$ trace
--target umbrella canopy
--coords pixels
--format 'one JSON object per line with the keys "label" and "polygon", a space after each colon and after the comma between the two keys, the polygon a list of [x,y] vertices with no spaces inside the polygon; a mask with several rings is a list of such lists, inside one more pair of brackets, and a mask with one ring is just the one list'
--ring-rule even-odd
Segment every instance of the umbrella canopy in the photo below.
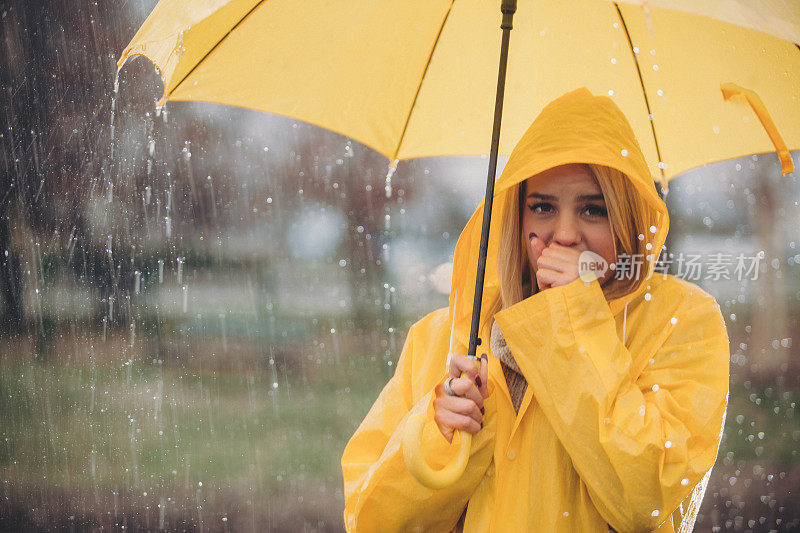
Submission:
{"label": "umbrella canopy", "polygon": [[[365,0],[343,3],[240,0],[197,1],[161,0],[118,60],[120,68],[131,55],[145,55],[157,66],[165,86],[161,101],[214,101],[293,117],[349,136],[393,160],[432,156],[485,154],[489,150],[500,38],[498,2],[434,0],[404,2]],[[800,5],[794,3],[729,1],[720,6],[683,0],[616,3],[603,0],[572,0],[568,2],[521,2],[517,9],[510,48],[500,154],[505,156],[546,103],[576,87],[586,86],[595,94],[609,94],[630,119],[652,174],[665,184],[671,177],[703,164],[749,154],[779,151],[786,172],[791,171],[788,150],[800,147],[800,49],[791,41],[800,42]]]}

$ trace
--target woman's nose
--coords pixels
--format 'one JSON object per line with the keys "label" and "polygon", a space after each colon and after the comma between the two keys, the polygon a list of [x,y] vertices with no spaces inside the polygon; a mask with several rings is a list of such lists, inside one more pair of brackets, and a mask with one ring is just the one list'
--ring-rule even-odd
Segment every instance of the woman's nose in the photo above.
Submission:
{"label": "woman's nose", "polygon": [[570,246],[580,243],[580,233],[574,222],[567,217],[560,217],[557,223],[553,237],[553,241],[563,246]]}

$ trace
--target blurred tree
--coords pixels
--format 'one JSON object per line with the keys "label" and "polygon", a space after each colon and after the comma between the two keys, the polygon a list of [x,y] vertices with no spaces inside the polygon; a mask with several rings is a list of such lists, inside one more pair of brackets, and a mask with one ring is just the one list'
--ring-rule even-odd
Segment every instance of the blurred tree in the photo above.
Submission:
{"label": "blurred tree", "polygon": [[752,377],[766,387],[777,381],[781,384],[788,367],[788,351],[779,341],[788,337],[788,302],[784,274],[780,267],[783,262],[779,258],[784,257],[785,236],[781,230],[780,224],[782,196],[777,189],[783,184],[775,183],[775,179],[782,179],[766,167],[754,176],[755,185],[754,189],[755,201],[750,210],[752,224],[757,250],[763,250],[766,258],[761,261],[762,270],[758,273],[757,288],[753,293],[756,299],[752,304],[754,309],[749,347]]}
{"label": "blurred tree", "polygon": [[[105,302],[129,277],[128,266],[114,250],[121,242],[112,235],[98,235],[86,216],[87,204],[94,197],[105,194],[115,168],[108,152],[110,111],[109,88],[113,86],[115,63],[108,50],[121,50],[133,28],[130,6],[118,3],[30,2],[23,0],[12,0],[2,5],[0,53],[0,126],[0,249],[2,269],[0,274],[1,324],[7,330],[18,331],[27,327],[23,299],[26,284],[25,265],[36,266],[40,264],[27,255],[31,243],[14,243],[14,235],[23,235],[23,228],[31,228],[31,237],[46,251],[58,254],[65,249],[70,255],[61,259],[71,265],[86,285],[99,294],[95,302]],[[32,271],[30,276],[42,276],[41,272]]]}

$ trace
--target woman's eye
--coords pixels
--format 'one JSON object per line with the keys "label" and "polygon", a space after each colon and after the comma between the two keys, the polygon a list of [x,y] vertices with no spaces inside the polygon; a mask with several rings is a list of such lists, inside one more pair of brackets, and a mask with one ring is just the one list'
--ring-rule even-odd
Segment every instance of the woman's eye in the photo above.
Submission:
{"label": "woman's eye", "polygon": [[604,207],[596,205],[586,205],[585,210],[589,216],[594,217],[603,217],[607,216],[607,211]]}
{"label": "woman's eye", "polygon": [[538,203],[528,206],[531,212],[537,213],[541,213],[548,212],[552,209],[552,205],[548,203]]}

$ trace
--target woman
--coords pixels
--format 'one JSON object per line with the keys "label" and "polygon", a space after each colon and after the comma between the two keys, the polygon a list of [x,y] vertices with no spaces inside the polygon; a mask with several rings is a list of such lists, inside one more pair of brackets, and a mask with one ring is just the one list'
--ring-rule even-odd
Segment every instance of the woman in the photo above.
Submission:
{"label": "woman", "polygon": [[[450,306],[427,315],[411,327],[395,373],[344,450],[345,523],[349,531],[609,531],[691,531],[716,456],[727,402],[729,345],[724,321],[716,301],[693,284],[654,271],[670,222],[629,123],[609,97],[595,97],[585,88],[564,95],[547,106],[518,143],[497,183],[480,325],[482,359],[481,374],[465,356],[472,313],[469,304],[474,287],[482,204],[469,221],[456,247]],[[434,469],[446,464],[458,447],[450,445],[455,428],[473,434],[470,459],[464,474],[452,487],[434,491],[416,483],[405,466],[400,442],[409,413],[422,413],[427,419],[422,448]],[[450,346],[451,324],[455,343]]]}

